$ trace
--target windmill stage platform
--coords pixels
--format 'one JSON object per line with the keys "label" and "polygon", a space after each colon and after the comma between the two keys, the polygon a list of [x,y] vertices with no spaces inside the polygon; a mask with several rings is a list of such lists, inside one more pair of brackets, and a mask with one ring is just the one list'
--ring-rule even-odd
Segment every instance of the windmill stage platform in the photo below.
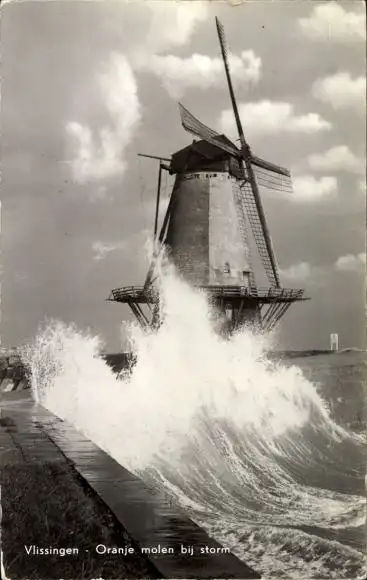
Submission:
{"label": "windmill stage platform", "polygon": [[[34,464],[51,463],[69,463],[89,488],[93,491],[120,523],[122,531],[127,533],[140,551],[141,557],[147,559],[155,573],[150,578],[260,578],[259,574],[222,547],[195,524],[162,493],[147,487],[142,480],[124,468],[71,425],[55,416],[42,406],[34,402],[29,390],[1,393],[0,435],[1,467],[20,465],[29,469],[30,478]],[[12,562],[8,561],[6,551],[6,534],[11,522],[12,514],[6,512],[6,494],[12,492],[2,485],[2,546],[5,571],[11,577],[20,577],[12,574]],[[196,547],[195,553],[190,556],[181,552],[180,545]],[[18,550],[23,550],[27,540],[27,528],[21,534],[22,542]],[[43,547],[51,538],[38,538],[38,544]],[[39,569],[39,574],[31,577],[46,578]],[[146,574],[128,577],[147,578]],[[24,511],[28,506],[18,506]],[[201,546],[205,551],[204,555],[200,550]],[[72,544],[72,532],[69,540]],[[56,569],[54,578],[58,577]],[[33,523],[28,522],[31,529]],[[141,548],[148,548],[147,552]]]}
{"label": "windmill stage platform", "polygon": [[[272,330],[291,305],[295,302],[306,300],[303,289],[289,289],[272,287],[266,288],[235,286],[193,286],[198,290],[206,294],[210,302],[216,305],[219,310],[225,310],[226,305],[230,305],[233,318],[233,325],[236,326],[235,316],[240,318],[245,309],[260,311],[262,324],[268,331]],[[153,285],[147,286],[130,286],[113,289],[107,300],[121,303],[128,304],[140,324],[144,327],[151,327],[155,309],[159,303],[159,296]],[[148,314],[143,311],[142,305],[146,305],[149,310]]]}
{"label": "windmill stage platform", "polygon": [[[284,303],[291,302],[302,299],[305,300],[308,298],[303,298],[303,289],[262,288],[251,288],[236,286],[198,286],[197,289],[203,291],[213,298],[236,298],[241,299],[245,298],[266,304],[270,304],[276,300]],[[108,300],[126,303],[132,302],[137,303],[156,303],[158,300],[158,295],[151,289],[146,290],[143,286],[131,286],[127,287],[113,289]]]}

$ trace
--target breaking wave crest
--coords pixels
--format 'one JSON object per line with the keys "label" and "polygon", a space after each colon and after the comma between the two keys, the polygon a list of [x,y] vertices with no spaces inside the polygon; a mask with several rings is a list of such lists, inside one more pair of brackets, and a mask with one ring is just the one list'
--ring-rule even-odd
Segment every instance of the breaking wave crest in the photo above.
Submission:
{"label": "breaking wave crest", "polygon": [[162,277],[160,293],[164,322],[158,330],[145,332],[133,324],[127,328],[132,352],[136,355],[136,363],[130,372],[117,378],[100,355],[103,345],[99,337],[56,321],[47,325],[22,355],[30,369],[33,393],[36,399],[55,414],[72,423],[122,464],[156,485],[162,486],[210,534],[267,577],[322,577],[337,578],[363,576],[363,557],[355,536],[363,523],[364,502],[356,487],[356,469],[354,458],[364,442],[362,438],[343,429],[332,420],[327,405],[311,382],[305,378],[300,369],[269,362],[265,355],[269,340],[245,330],[225,340],[214,331],[215,320],[204,296],[186,285],[171,272]]}

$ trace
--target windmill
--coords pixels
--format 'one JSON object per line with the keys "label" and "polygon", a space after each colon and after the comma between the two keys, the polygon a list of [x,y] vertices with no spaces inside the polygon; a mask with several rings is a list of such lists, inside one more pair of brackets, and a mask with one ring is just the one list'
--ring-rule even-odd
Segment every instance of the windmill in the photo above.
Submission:
{"label": "windmill", "polygon": [[[281,287],[279,272],[260,194],[259,187],[292,192],[290,171],[253,155],[245,137],[231,80],[229,53],[221,23],[216,19],[217,32],[233,111],[239,138],[239,147],[226,137],[209,128],[193,116],[183,105],[179,104],[182,126],[196,138],[190,145],[174,153],[171,158],[139,154],[159,160],[158,182],[154,228],[154,236],[159,253],[163,248],[167,250],[179,274],[192,285],[203,290],[219,312],[223,313],[226,331],[231,332],[245,324],[251,323],[265,330],[272,330],[293,302],[305,300],[302,289],[286,289]],[[128,304],[142,326],[146,327],[159,323],[158,293],[155,288],[155,254],[143,287],[132,286],[113,289],[108,300]],[[167,171],[176,178],[159,234],[158,225],[162,171]],[[256,283],[249,242],[250,229],[269,284],[267,288],[259,288]]]}

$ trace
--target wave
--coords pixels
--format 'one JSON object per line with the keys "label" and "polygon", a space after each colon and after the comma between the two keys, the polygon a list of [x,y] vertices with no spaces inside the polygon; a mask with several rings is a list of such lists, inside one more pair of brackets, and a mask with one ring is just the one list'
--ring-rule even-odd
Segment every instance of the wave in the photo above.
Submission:
{"label": "wave", "polygon": [[163,322],[159,329],[145,332],[133,324],[126,327],[136,363],[129,374],[121,377],[114,375],[101,356],[103,344],[99,337],[58,321],[48,323],[21,356],[31,371],[31,383],[35,398],[58,416],[71,422],[122,464],[152,483],[161,487],[212,535],[267,576],[279,576],[281,569],[309,578],[315,573],[340,578],[339,573],[362,570],[363,558],[358,546],[352,547],[334,539],[338,530],[359,530],[364,513],[364,502],[356,486],[358,468],[354,460],[366,442],[364,438],[346,430],[333,421],[327,404],[299,368],[266,360],[266,353],[275,337],[259,336],[245,329],[226,340],[215,332],[215,317],[203,294],[191,288],[170,271],[161,277],[160,298]]}

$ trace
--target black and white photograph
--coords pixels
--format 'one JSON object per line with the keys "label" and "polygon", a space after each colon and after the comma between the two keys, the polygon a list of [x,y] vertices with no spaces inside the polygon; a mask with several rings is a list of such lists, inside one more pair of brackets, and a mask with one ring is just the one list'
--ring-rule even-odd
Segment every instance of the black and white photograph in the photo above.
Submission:
{"label": "black and white photograph", "polygon": [[363,0],[3,0],[0,6],[0,190],[1,208],[0,301],[0,536],[1,580],[184,579],[230,579],[344,580],[366,578],[367,409],[366,312],[366,12]]}

